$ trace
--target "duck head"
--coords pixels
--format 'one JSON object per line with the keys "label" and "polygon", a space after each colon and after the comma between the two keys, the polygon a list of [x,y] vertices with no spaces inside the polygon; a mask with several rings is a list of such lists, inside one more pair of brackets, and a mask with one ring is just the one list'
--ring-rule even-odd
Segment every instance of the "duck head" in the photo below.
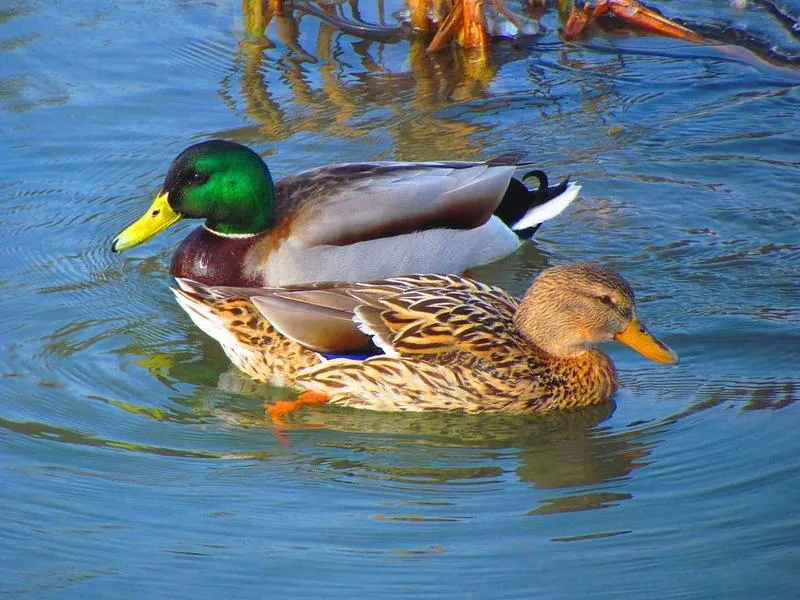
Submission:
{"label": "duck head", "polygon": [[597,265],[580,263],[549,268],[539,275],[519,305],[514,318],[515,325],[532,343],[552,356],[565,359],[576,357],[596,344],[615,340],[632,348],[647,358],[660,363],[676,364],[679,358],[671,349],[648,331],[637,315],[633,291],[627,281],[617,272]]}
{"label": "duck head", "polygon": [[274,210],[274,188],[270,173],[262,158],[247,146],[224,140],[210,140],[188,147],[175,158],[168,171],[161,189],[150,207],[139,219],[121,232],[112,242],[112,251],[118,252],[142,243],[183,218],[203,218],[208,229],[225,236],[251,235],[266,230],[272,222]]}

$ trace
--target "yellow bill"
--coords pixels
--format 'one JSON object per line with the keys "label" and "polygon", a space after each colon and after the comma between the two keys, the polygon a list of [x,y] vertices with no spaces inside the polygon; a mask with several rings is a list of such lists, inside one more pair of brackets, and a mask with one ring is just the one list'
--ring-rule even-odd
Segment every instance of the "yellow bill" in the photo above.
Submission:
{"label": "yellow bill", "polygon": [[632,348],[647,358],[656,362],[670,364],[677,364],[679,359],[676,353],[649,332],[641,322],[635,314],[627,328],[614,336],[614,339]]}
{"label": "yellow bill", "polygon": [[168,203],[168,193],[166,192],[157,196],[148,210],[135,222],[122,231],[112,242],[112,252],[118,252],[133,247],[149,239],[182,218],[180,214],[176,213]]}

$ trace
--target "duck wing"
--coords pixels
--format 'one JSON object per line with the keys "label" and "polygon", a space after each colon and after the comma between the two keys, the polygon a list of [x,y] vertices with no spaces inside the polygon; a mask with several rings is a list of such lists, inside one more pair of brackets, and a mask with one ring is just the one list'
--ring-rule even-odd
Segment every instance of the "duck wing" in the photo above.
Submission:
{"label": "duck wing", "polygon": [[451,361],[472,363],[477,360],[493,366],[524,354],[525,342],[513,326],[513,316],[518,302],[501,289],[461,277],[449,275],[439,277],[446,283],[430,287],[431,276],[426,276],[427,280],[393,295],[377,298],[363,298],[364,302],[355,309],[354,319],[361,330],[371,335],[374,341],[387,355],[407,357],[426,362],[439,362],[447,355]]}
{"label": "duck wing", "polygon": [[281,334],[311,350],[324,353],[346,353],[363,351],[374,347],[369,336],[360,331],[351,316],[357,301],[343,294],[326,290],[327,286],[336,289],[350,284],[308,284],[304,286],[267,288],[223,286],[212,286],[182,278],[175,278],[180,289],[174,291],[182,307],[191,315],[202,316],[206,326],[201,328],[221,343],[228,338],[228,332],[238,324],[220,313],[215,307],[231,301],[246,307],[246,317],[239,317],[239,325],[245,325],[251,329],[258,329],[259,323],[246,321],[251,318],[270,324]]}
{"label": "duck wing", "polygon": [[276,184],[276,205],[279,223],[290,224],[289,238],[304,246],[330,245],[337,246],[431,229],[471,229],[486,223],[499,205],[517,167],[495,160],[487,163],[452,162],[402,163],[398,162],[360,163],[330,165],[283,179]]}
{"label": "duck wing", "polygon": [[[459,355],[493,364],[505,358],[521,356],[524,352],[524,341],[511,325],[517,301],[501,289],[454,275],[413,275],[368,283],[319,284],[303,289],[299,286],[269,290],[250,297],[253,304],[278,331],[302,345],[326,353],[352,352],[365,346],[364,341],[371,341],[388,355],[409,357],[428,362],[435,362],[445,355]],[[334,335],[337,323],[350,333],[345,337],[340,330]],[[358,338],[353,335],[353,329],[365,337]],[[343,326],[349,320],[352,330]],[[353,344],[358,339],[359,347]]]}

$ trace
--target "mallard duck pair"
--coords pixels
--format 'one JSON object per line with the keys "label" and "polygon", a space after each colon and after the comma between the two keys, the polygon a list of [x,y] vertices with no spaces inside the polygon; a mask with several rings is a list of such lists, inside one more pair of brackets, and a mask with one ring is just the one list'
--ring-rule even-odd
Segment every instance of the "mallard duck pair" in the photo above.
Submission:
{"label": "mallard duck pair", "polygon": [[177,281],[176,299],[199,327],[219,341],[232,362],[251,377],[303,389],[297,403],[281,403],[272,409],[273,417],[305,403],[324,402],[381,410],[436,410],[528,412],[569,408],[608,401],[616,387],[616,374],[610,359],[593,345],[615,339],[658,362],[676,363],[676,355],[643,327],[636,314],[632,289],[620,275],[597,265],[579,264],[554,267],[542,272],[520,302],[500,289],[456,275],[404,275],[413,272],[459,272],[509,254],[544,220],[561,212],[577,195],[579,186],[565,182],[551,189],[543,172],[532,172],[541,183],[535,192],[513,177],[516,168],[511,157],[485,163],[384,163],[333,165],[282,180],[273,186],[267,167],[255,152],[232,142],[210,141],[188,148],[172,164],[162,190],[147,213],[113,240],[114,250],[121,250],[145,240],[185,216],[207,219],[178,248],[170,268]]}

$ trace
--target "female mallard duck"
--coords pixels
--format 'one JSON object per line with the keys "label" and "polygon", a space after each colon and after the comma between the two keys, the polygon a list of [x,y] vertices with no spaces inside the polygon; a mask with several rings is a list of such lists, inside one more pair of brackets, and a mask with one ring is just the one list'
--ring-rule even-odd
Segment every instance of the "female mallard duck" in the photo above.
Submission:
{"label": "female mallard duck", "polygon": [[[379,410],[456,410],[472,413],[488,411],[518,412],[563,409],[608,401],[616,387],[616,373],[610,358],[593,345],[615,339],[655,361],[673,364],[679,359],[670,349],[646,330],[636,315],[633,290],[618,273],[589,263],[552,267],[541,273],[520,302],[500,289],[457,276],[417,275],[367,283],[339,283],[267,289],[211,287],[179,279],[180,289],[174,290],[180,304],[200,328],[219,341],[235,365],[255,378],[276,381],[306,390],[299,403],[318,401]],[[349,353],[365,348],[371,340],[385,354],[358,360],[347,358],[324,359],[322,353]]]}
{"label": "female mallard duck", "polygon": [[510,254],[544,221],[558,214],[577,196],[580,186],[566,182],[550,188],[542,171],[527,173],[540,181],[539,189],[533,192],[514,176],[519,155],[509,155],[487,162],[436,162],[414,163],[385,162],[330,165],[285,178],[273,185],[269,170],[259,155],[241,144],[216,139],[188,147],[172,162],[161,191],[145,214],[113,239],[112,250],[120,251],[143,242],[182,218],[205,218],[204,225],[194,230],[178,247],[171,263],[171,275],[212,285],[271,286],[314,281],[365,281],[416,272],[459,273]]}

